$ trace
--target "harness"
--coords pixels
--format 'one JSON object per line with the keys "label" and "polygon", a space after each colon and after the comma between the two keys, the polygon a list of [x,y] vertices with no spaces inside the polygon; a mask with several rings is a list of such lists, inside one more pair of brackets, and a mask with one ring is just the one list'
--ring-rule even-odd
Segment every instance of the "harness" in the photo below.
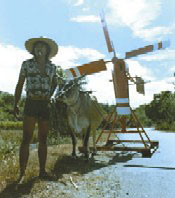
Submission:
{"label": "harness", "polygon": [[[71,107],[76,106],[74,105],[79,104],[80,97],[78,97],[75,103],[68,105]],[[79,105],[79,107],[77,111],[74,112],[78,113],[80,112],[81,105]]]}
{"label": "harness", "polygon": [[[57,99],[63,95],[68,91],[74,86],[77,84],[80,84],[80,80],[86,76],[84,75],[83,75],[79,77],[74,79],[75,80],[68,81],[64,84],[63,88],[57,93],[55,97],[57,98],[55,99]],[[66,90],[65,87],[71,83],[72,81],[72,83]]]}

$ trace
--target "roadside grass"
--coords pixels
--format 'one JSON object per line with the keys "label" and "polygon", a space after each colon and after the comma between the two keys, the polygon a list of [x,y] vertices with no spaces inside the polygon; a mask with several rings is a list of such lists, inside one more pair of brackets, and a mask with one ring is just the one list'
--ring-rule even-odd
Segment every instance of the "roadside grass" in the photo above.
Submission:
{"label": "roadside grass", "polygon": [[[19,152],[19,146],[21,141],[22,135],[22,131],[18,130],[1,130],[0,135],[0,140],[1,144],[0,151],[0,194],[10,183],[14,183],[17,179],[19,174],[19,162],[18,164],[19,158],[18,154]],[[88,169],[88,163],[85,163],[79,159],[74,161],[74,163],[71,158],[72,149],[72,145],[70,136],[60,137],[56,138],[50,133],[48,140],[48,154],[46,166],[46,170],[51,174],[55,174],[59,177],[61,175],[70,173],[70,168],[71,166],[71,170],[77,170],[77,162],[78,160],[78,168],[79,172],[83,172]],[[33,181],[33,178],[38,178],[39,168],[38,156],[37,151],[37,131],[35,131],[31,144],[30,149],[30,154],[28,163],[26,171],[25,183],[31,186],[30,181]],[[32,189],[32,191],[42,190],[46,184],[40,180]],[[81,139],[78,139],[77,147],[82,145]],[[102,136],[100,141],[104,142],[106,140],[106,136]],[[90,137],[89,144],[92,145],[92,137]],[[70,166],[72,162],[73,164]],[[96,133],[99,134],[99,132]],[[77,151],[78,154],[78,148]]]}
{"label": "roadside grass", "polygon": [[[30,154],[25,176],[24,182],[16,191],[16,182],[18,178],[19,174],[18,152],[13,155],[13,157],[11,156],[0,162],[0,197],[6,198],[13,197],[21,197],[21,195],[30,194],[33,198],[32,194],[34,195],[46,189],[47,183],[46,181],[41,180],[38,178],[39,170],[39,165],[37,152],[37,148],[33,149],[30,149]],[[72,149],[70,144],[64,144],[60,145],[56,145],[48,146],[48,156],[46,165],[46,169],[48,173],[52,175],[57,160],[61,160],[62,156],[69,155],[70,157],[71,151]],[[66,164],[63,165],[66,166]]]}
{"label": "roadside grass", "polygon": [[[19,162],[19,155],[18,157],[19,152],[19,148],[22,138],[22,130],[1,130],[0,133],[0,192],[7,184],[8,183],[17,180],[19,172],[19,165],[18,160]],[[34,175],[38,175],[38,160],[37,149],[33,147],[37,147],[38,138],[37,137],[37,129],[34,133],[31,143],[30,148],[30,153],[28,167],[26,170],[26,178],[30,180]],[[60,144],[66,143],[66,142],[70,143],[70,139],[69,137],[57,138],[57,139],[52,136],[48,138],[49,145]],[[52,165],[52,162],[48,163]],[[48,156],[49,158],[49,154],[48,152]]]}
{"label": "roadside grass", "polygon": [[0,129],[7,130],[21,130],[23,127],[23,122],[21,121],[0,121]]}

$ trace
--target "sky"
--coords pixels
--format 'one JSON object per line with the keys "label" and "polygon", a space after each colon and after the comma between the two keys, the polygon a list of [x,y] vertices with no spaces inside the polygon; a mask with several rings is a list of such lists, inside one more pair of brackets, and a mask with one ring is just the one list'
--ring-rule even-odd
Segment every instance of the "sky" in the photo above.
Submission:
{"label": "sky", "polygon": [[[131,76],[141,76],[147,83],[145,85],[145,95],[137,94],[135,85],[129,85],[130,104],[134,109],[140,105],[150,103],[153,99],[154,94],[160,93],[162,91],[174,91],[174,85],[175,79],[174,75],[175,69],[175,0],[14,0],[0,0],[0,74],[0,90],[14,94],[14,92],[22,62],[27,59],[32,57],[26,50],[24,46],[25,41],[31,38],[43,36],[55,40],[59,46],[59,52],[51,61],[65,69],[89,63],[100,59],[111,60],[114,54],[108,52],[100,19],[100,13],[104,11],[111,41],[113,42],[115,49],[118,58],[124,58],[126,52],[162,41],[166,40],[170,40],[171,44],[169,48],[156,51],[125,60],[129,68],[129,72]],[[87,77],[88,84],[86,85],[86,89],[93,91],[99,102],[111,104],[115,104],[115,99],[113,86],[111,73],[114,65],[107,63],[107,70]]]}

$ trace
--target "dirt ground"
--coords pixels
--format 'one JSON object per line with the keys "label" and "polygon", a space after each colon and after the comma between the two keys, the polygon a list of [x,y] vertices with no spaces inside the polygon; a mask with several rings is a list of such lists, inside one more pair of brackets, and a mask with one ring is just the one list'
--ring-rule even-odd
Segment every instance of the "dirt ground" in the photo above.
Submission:
{"label": "dirt ground", "polygon": [[118,197],[119,193],[120,186],[117,174],[115,174],[115,168],[110,168],[116,163],[115,158],[118,160],[116,155],[112,157],[109,153],[104,153],[100,152],[93,158],[91,158],[87,161],[80,153],[77,159],[73,159],[70,154],[64,155],[61,157],[59,157],[55,164],[50,173],[51,177],[47,180],[40,180],[37,176],[30,179],[26,181],[22,184],[17,186],[15,182],[9,183],[0,194],[0,198],[16,198],[20,197],[25,198],[25,197],[34,198],[43,198],[47,197],[52,198],[75,198],[86,198],[93,197],[91,198],[114,197]]}

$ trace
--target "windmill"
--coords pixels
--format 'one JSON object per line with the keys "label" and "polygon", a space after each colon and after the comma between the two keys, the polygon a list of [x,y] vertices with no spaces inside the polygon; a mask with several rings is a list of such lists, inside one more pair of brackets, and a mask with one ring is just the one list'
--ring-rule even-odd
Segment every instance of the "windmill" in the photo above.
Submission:
{"label": "windmill", "polygon": [[[130,106],[129,101],[129,80],[136,85],[136,89],[138,93],[144,94],[144,87],[145,81],[140,77],[131,77],[128,68],[126,67],[125,60],[139,55],[151,52],[158,50],[163,49],[169,46],[169,41],[165,41],[157,43],[153,45],[149,45],[126,53],[125,58],[123,59],[119,59],[117,58],[113,43],[111,42],[108,31],[106,22],[103,14],[101,14],[101,21],[106,42],[109,53],[113,53],[113,57],[111,61],[104,61],[103,59],[95,61],[79,66],[65,70],[65,75],[66,73],[68,79],[72,79],[84,75],[89,75],[106,70],[106,63],[111,62],[113,63],[112,82],[113,82],[115,97],[116,104],[114,109],[112,113],[108,117],[106,126],[102,130],[99,135],[96,141],[98,151],[134,151],[142,153],[142,157],[151,157],[152,153],[158,148],[158,141],[151,141],[137,117],[136,115]],[[140,140],[120,140],[117,135],[119,133],[134,133],[139,134]],[[135,123],[136,130],[127,130],[126,124],[128,117]],[[106,144],[102,146],[98,146],[98,144],[100,139],[103,134],[107,134]],[[138,143],[142,145],[141,147],[137,147],[125,146],[123,143]],[[114,128],[116,122],[120,123],[121,130]],[[107,124],[112,122],[111,129],[106,129]],[[112,134],[115,134],[115,139],[111,140]],[[122,146],[118,145],[122,142]]]}
{"label": "windmill", "polygon": [[[112,123],[111,129],[106,130],[106,125],[102,130],[95,143],[98,144],[99,140],[103,134],[107,134],[106,146],[97,147],[97,150],[104,150],[127,151],[134,151],[142,153],[142,157],[151,157],[154,151],[158,148],[159,142],[157,141],[151,141],[150,139],[136,115],[130,106],[129,101],[129,80],[135,84],[136,84],[136,89],[138,93],[145,94],[144,87],[145,81],[140,77],[131,77],[128,68],[126,67],[125,60],[139,55],[151,52],[169,47],[170,43],[169,41],[165,41],[157,43],[153,45],[149,45],[126,53],[125,58],[123,59],[118,59],[115,51],[114,46],[110,39],[107,26],[105,19],[104,14],[101,14],[101,21],[108,51],[109,53],[113,53],[113,59],[112,57],[113,67],[112,78],[114,89],[116,105],[113,111],[109,117],[106,123]],[[120,140],[117,135],[119,133],[128,133],[132,134],[136,133],[140,136],[140,140]],[[133,121],[136,128],[136,130],[127,130],[126,124],[128,117]],[[123,143],[138,143],[142,145],[141,147],[125,146]],[[117,120],[120,124],[121,130],[115,129],[114,125]],[[110,138],[113,133],[117,139],[116,138],[112,140]],[[117,146],[119,145],[116,145],[122,143],[123,146]]]}

